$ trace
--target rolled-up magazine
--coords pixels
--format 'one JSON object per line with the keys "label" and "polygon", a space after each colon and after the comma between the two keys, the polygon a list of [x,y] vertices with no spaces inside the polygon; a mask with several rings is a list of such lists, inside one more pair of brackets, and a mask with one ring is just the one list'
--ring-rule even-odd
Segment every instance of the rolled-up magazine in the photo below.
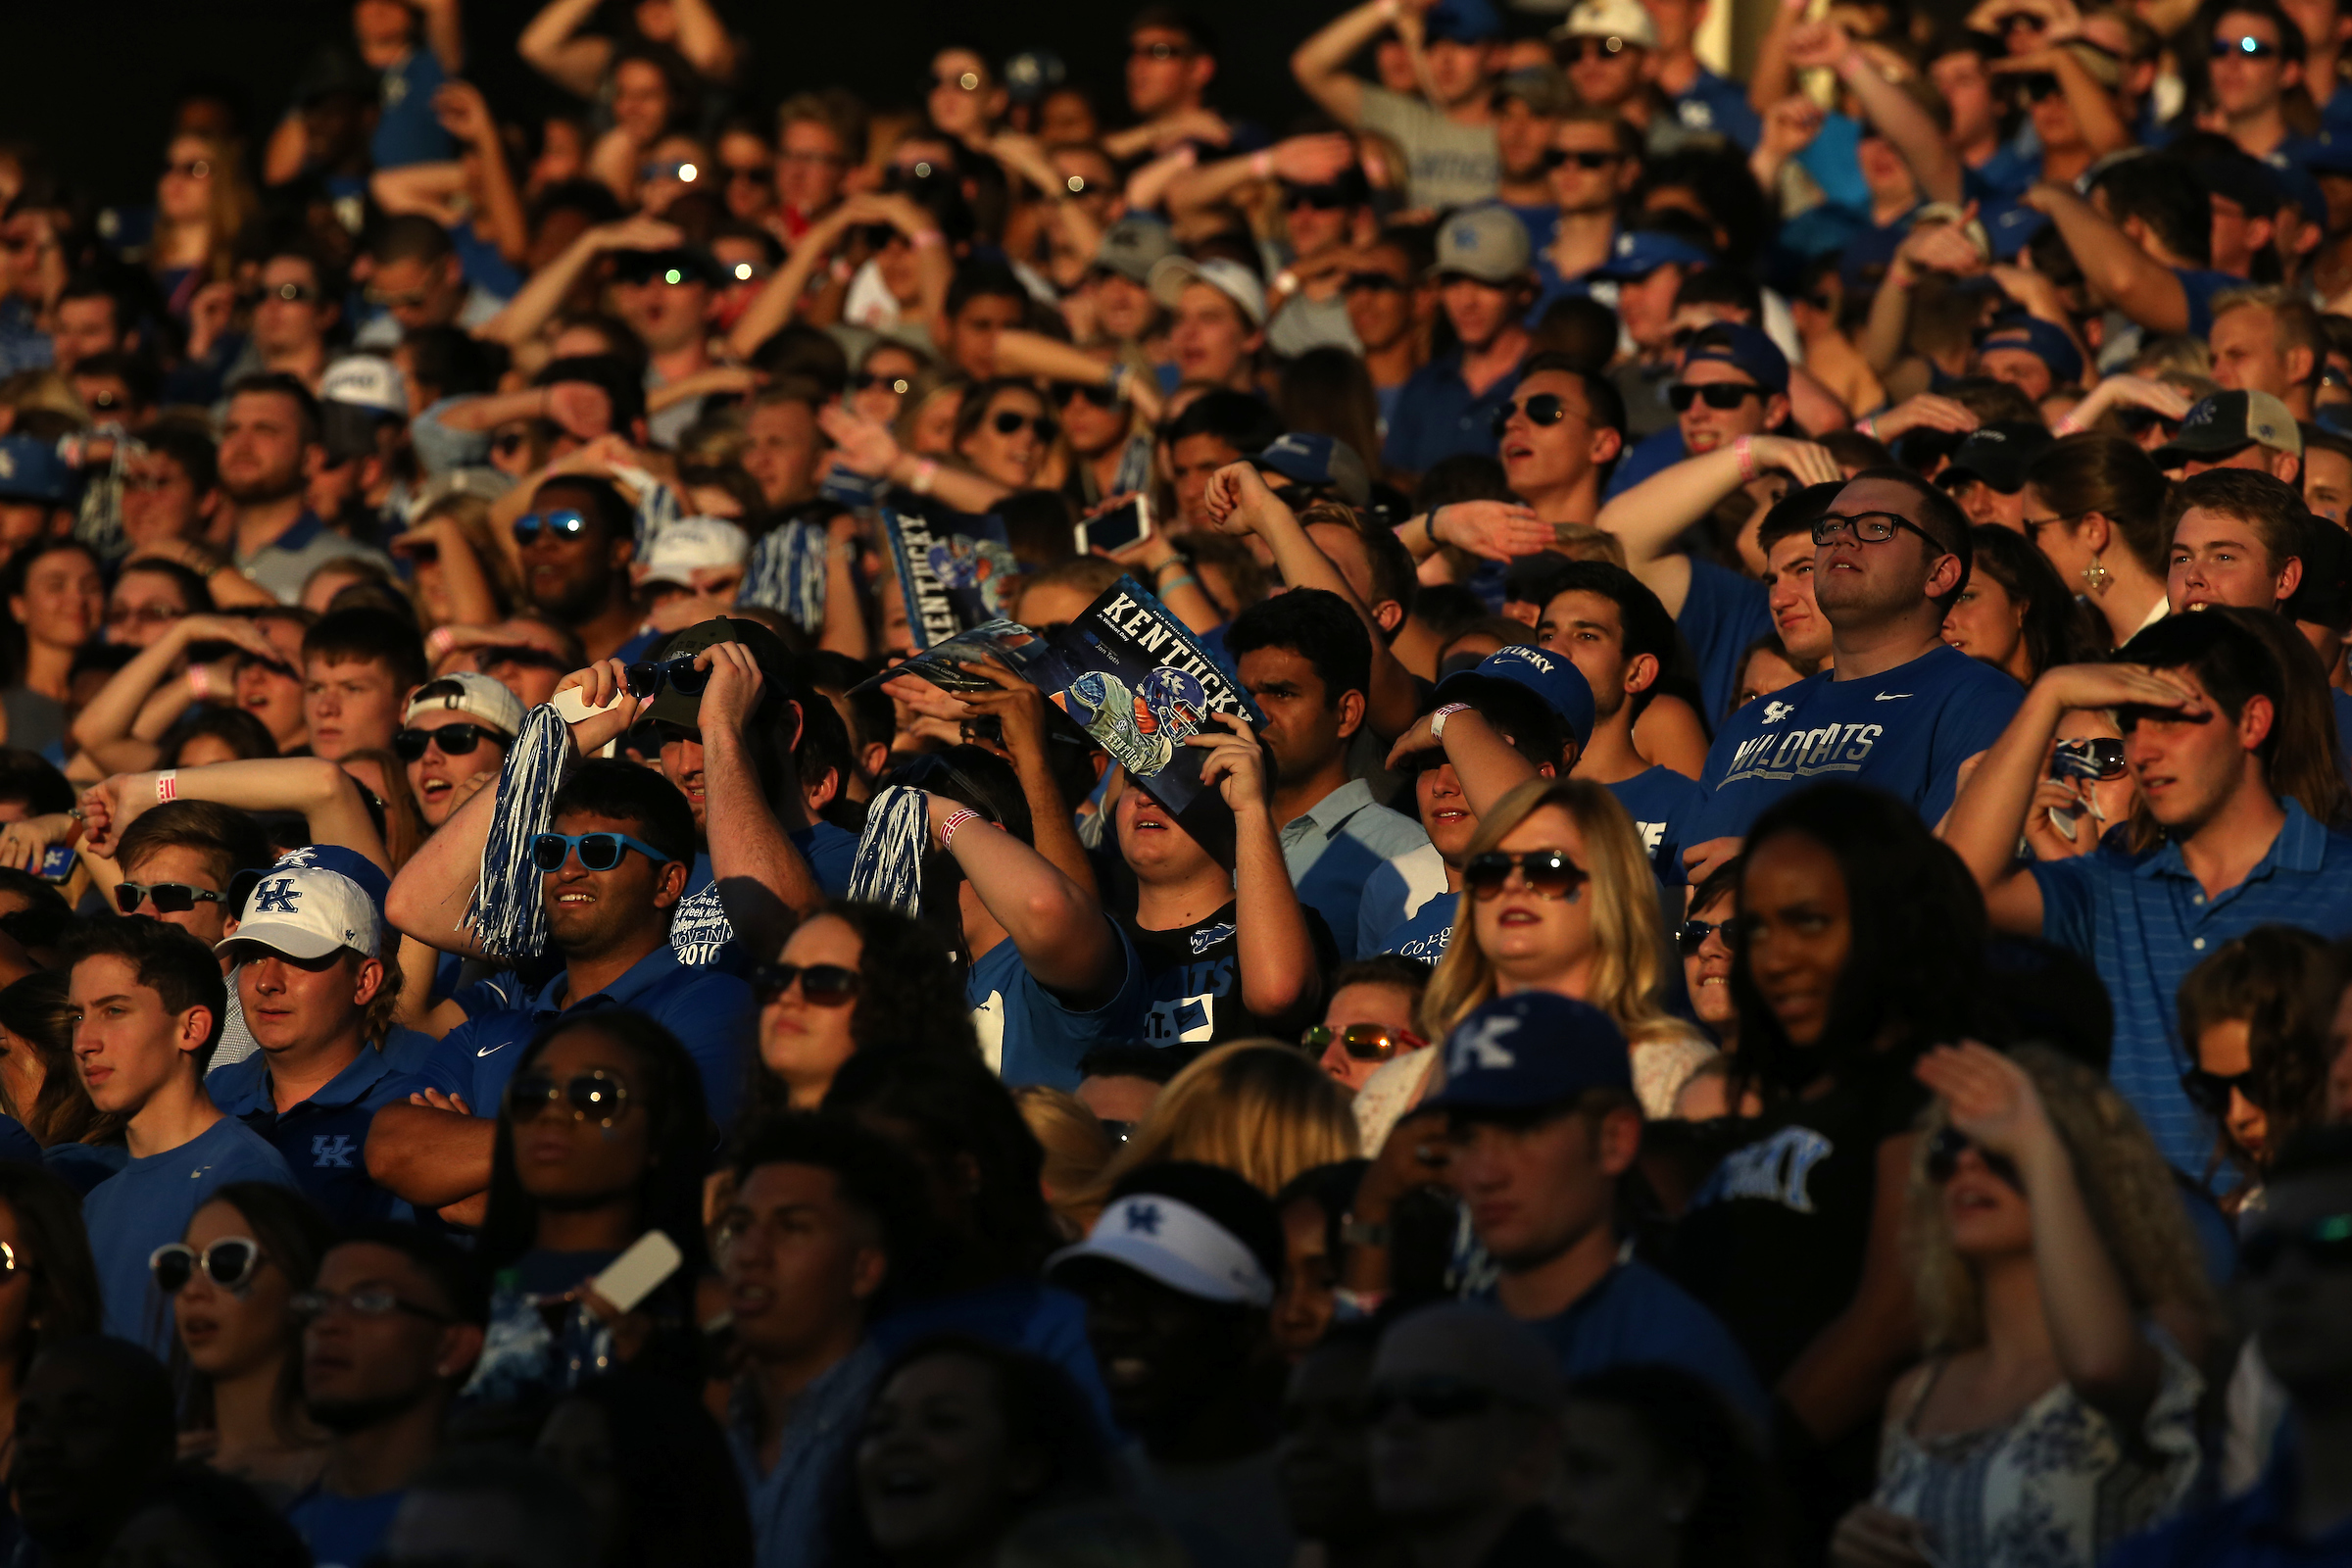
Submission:
{"label": "rolled-up magazine", "polygon": [[962,632],[1002,617],[1021,567],[1009,548],[1001,518],[943,513],[933,514],[885,509],[882,519],[906,609],[910,633],[917,650],[929,649]]}

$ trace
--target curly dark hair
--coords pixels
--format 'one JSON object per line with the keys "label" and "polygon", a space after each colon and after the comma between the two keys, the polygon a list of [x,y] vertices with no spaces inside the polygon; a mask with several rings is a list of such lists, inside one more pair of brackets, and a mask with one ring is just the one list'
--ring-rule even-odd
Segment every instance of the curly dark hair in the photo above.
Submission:
{"label": "curly dark hair", "polygon": [[0,1028],[31,1049],[43,1066],[43,1081],[30,1105],[16,1105],[0,1091],[0,1107],[17,1118],[45,1150],[56,1144],[111,1142],[120,1136],[127,1115],[100,1112],[90,1100],[72,1055],[73,1023],[67,971],[53,969],[36,971],[0,990]]}
{"label": "curly dark hair", "polygon": [[[858,1052],[939,1052],[978,1057],[978,1044],[963,992],[963,976],[951,954],[924,925],[882,905],[831,899],[808,918],[835,917],[851,927],[862,945],[858,968],[861,983],[851,1020],[851,1036]],[[747,1062],[748,1082],[743,1126],[790,1110],[788,1087],[754,1052]]]}

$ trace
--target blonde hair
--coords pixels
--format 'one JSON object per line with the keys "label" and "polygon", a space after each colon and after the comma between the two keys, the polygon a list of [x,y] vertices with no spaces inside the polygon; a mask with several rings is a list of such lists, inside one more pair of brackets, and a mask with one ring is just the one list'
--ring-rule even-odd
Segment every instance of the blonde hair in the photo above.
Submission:
{"label": "blonde hair", "polygon": [[1013,1092],[1022,1118],[1045,1152],[1041,1181],[1048,1201],[1072,1237],[1084,1234],[1088,1216],[1076,1200],[1094,1187],[1116,1149],[1095,1112],[1069,1093],[1041,1085],[1031,1085]]}
{"label": "blonde hair", "polygon": [[[2136,1114],[2109,1083],[2083,1065],[2045,1047],[2024,1046],[2008,1054],[2030,1076],[2067,1153],[2095,1232],[2103,1240],[2137,1316],[2161,1305],[2208,1326],[2215,1312],[2199,1251],[2170,1168]],[[1974,1268],[1954,1248],[1943,1212],[1941,1187],[1926,1171],[1933,1133],[1949,1123],[1939,1101],[1925,1115],[1910,1173],[1904,1233],[1926,1347],[1931,1351],[1954,1351],[1983,1344],[1985,1338],[1982,1294]]]}
{"label": "blonde hair", "polygon": [[[455,492],[433,500],[410,523],[412,529],[437,517],[447,517],[459,526],[490,585],[495,602],[502,613],[518,602],[517,569],[506,551],[498,546],[492,520],[492,504],[487,498],[467,492]],[[418,620],[430,629],[438,625],[429,614],[412,576],[402,588],[417,611]]]}
{"label": "blonde hair", "polygon": [[1271,1197],[1302,1171],[1357,1155],[1357,1128],[1345,1092],[1298,1048],[1271,1040],[1249,1040],[1214,1048],[1185,1067],[1165,1086],[1128,1143],[1102,1173],[1088,1200],[1099,1205],[1121,1177],[1139,1166],[1168,1160],[1200,1161],[1233,1170]]}
{"label": "blonde hair", "polygon": [[[1666,1012],[1657,999],[1663,976],[1664,932],[1655,892],[1655,877],[1629,814],[1608,788],[1586,779],[1537,777],[1514,788],[1482,816],[1468,853],[1473,856],[1490,851],[1542,808],[1559,807],[1574,820],[1583,839],[1594,952],[1584,1001],[1609,1014],[1633,1044],[1695,1035]],[[1469,899],[1465,895],[1447,951],[1438,964],[1420,1006],[1421,1034],[1441,1044],[1464,1016],[1498,993],[1494,964],[1480,947]]]}

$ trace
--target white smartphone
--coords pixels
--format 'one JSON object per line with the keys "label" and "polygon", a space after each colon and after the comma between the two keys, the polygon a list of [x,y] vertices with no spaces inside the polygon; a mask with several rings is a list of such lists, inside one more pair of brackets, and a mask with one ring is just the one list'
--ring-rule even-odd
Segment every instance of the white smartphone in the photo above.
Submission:
{"label": "white smartphone", "polygon": [[[602,709],[589,704],[581,687],[570,687],[557,692],[551,700],[552,705],[566,723],[577,723],[610,708],[613,704],[607,704]],[[612,758],[617,754],[617,738],[602,747],[598,755],[604,758]],[[612,702],[617,704],[622,694],[616,692]]]}
{"label": "white smartphone", "polygon": [[679,1249],[662,1231],[649,1231],[590,1282],[590,1288],[623,1313],[631,1311],[678,1269],[684,1259]]}
{"label": "white smartphone", "polygon": [[1098,552],[1114,553],[1150,537],[1152,527],[1149,498],[1139,494],[1133,501],[1078,523],[1075,530],[1075,545],[1081,556]]}

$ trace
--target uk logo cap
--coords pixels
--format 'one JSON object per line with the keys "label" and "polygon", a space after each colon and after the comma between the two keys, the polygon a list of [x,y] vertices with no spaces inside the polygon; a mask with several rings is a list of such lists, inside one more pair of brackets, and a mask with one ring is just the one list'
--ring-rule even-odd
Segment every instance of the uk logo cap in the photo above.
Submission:
{"label": "uk logo cap", "polygon": [[1549,992],[1530,991],[1493,1000],[1472,1011],[1448,1036],[1444,1047],[1445,1088],[1422,1107],[1448,1110],[1532,1110],[1564,1103],[1592,1088],[1633,1092],[1629,1047],[1617,1025],[1596,1007]]}
{"label": "uk logo cap", "polygon": [[2186,461],[2230,453],[2254,443],[2300,457],[2302,450],[2301,432],[2285,405],[2274,395],[2257,391],[2225,391],[2209,396],[2190,408],[2179,432],[2151,455],[2160,466],[2176,466]]}
{"label": "uk logo cap", "polygon": [[1435,693],[1438,702],[1468,701],[1474,705],[1479,688],[1496,680],[1512,682],[1534,693],[1563,720],[1580,749],[1590,740],[1596,716],[1596,705],[1588,680],[1570,660],[1557,652],[1525,645],[1511,645],[1495,651],[1472,670],[1458,671],[1442,682]]}
{"label": "uk logo cap", "polygon": [[1714,259],[1707,251],[1678,236],[1660,231],[1638,230],[1618,233],[1606,262],[1586,275],[1592,279],[1626,281],[1641,280],[1666,265],[1678,265],[1690,269],[1703,269],[1712,265]]}
{"label": "uk logo cap", "polygon": [[1349,445],[1328,435],[1289,431],[1248,461],[1298,484],[1331,488],[1350,507],[1363,508],[1370,503],[1370,479],[1362,459]]}
{"label": "uk logo cap", "polygon": [[1273,1303],[1276,1286],[1250,1246],[1194,1205],[1157,1193],[1140,1192],[1113,1200],[1102,1213],[1086,1241],[1054,1254],[1048,1264],[1048,1275],[1063,1274],[1094,1261],[1120,1264],[1180,1293],[1201,1299],[1263,1308]]}
{"label": "uk logo cap", "polygon": [[216,953],[227,954],[247,943],[269,948],[298,959],[318,959],[346,948],[370,957],[379,956],[382,940],[380,908],[360,884],[345,874],[315,864],[279,865],[260,875],[245,903],[245,912],[236,931],[216,946]]}
{"label": "uk logo cap", "polygon": [[1507,284],[1525,275],[1531,266],[1532,251],[1526,226],[1511,210],[1496,203],[1460,210],[1443,222],[1438,230],[1434,277],[1463,276],[1494,285]]}

